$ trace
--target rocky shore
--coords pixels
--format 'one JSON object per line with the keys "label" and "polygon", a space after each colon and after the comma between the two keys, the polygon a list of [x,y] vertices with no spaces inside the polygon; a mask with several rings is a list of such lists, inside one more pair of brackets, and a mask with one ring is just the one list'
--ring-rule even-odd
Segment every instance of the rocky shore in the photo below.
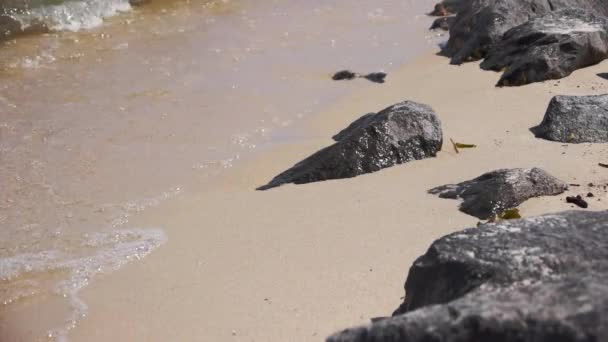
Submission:
{"label": "rocky shore", "polygon": [[[373,318],[369,325],[344,330],[329,337],[327,342],[420,341],[600,341],[608,340],[608,254],[608,212],[569,211],[515,220],[505,213],[515,212],[520,204],[533,197],[558,195],[568,190],[569,184],[539,168],[502,169],[485,173],[473,180],[438,186],[428,191],[442,198],[461,199],[460,211],[489,222],[439,238],[410,268],[405,285],[405,299],[390,317]],[[503,73],[496,86],[518,86],[566,77],[576,70],[600,63],[608,57],[608,3],[594,0],[539,1],[535,0],[444,0],[429,15],[439,16],[430,29],[449,30],[450,37],[442,52],[454,65],[481,59],[480,68]],[[537,137],[557,143],[608,143],[608,95],[588,96],[555,96],[550,102],[542,122],[529,130]],[[376,171],[382,167],[362,169],[359,161],[368,158],[385,161],[384,168],[404,162],[385,153],[368,153],[368,149],[360,149],[354,154],[337,153],[343,158],[341,168],[360,170],[356,174]],[[384,129],[366,133],[364,141],[396,141],[391,150],[406,149],[403,153],[411,155],[416,149],[401,143]],[[367,114],[336,136],[338,142],[349,139],[355,131],[359,136],[375,119],[375,114]],[[589,208],[581,195],[568,197],[566,201],[582,208]],[[420,135],[420,131],[403,125],[404,132]],[[435,156],[436,149],[423,155]],[[459,144],[452,142],[457,153]],[[441,127],[433,130],[441,135]],[[308,164],[308,159],[296,167]]]}

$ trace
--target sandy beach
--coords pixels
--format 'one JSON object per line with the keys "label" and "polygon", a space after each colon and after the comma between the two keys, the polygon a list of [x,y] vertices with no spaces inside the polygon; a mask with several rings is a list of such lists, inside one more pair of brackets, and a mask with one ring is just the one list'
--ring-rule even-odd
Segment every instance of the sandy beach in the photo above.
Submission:
{"label": "sandy beach", "polygon": [[[596,75],[606,68],[606,63],[577,72],[568,79],[518,88],[495,89],[496,74],[479,70],[475,63],[457,67],[449,65],[445,59],[430,53],[390,75],[390,82],[380,87],[370,87],[341,100],[306,123],[302,139],[276,147],[234,169],[208,194],[190,196],[137,217],[135,223],[146,226],[153,224],[170,227],[173,233],[168,243],[146,259],[101,279],[83,292],[83,297],[91,306],[91,315],[70,335],[73,341],[193,340],[240,341],[319,341],[340,328],[368,322],[371,317],[389,315],[399,304],[408,267],[436,239],[443,235],[476,224],[478,220],[457,210],[458,201],[442,200],[425,192],[433,186],[469,179],[492,169],[537,166],[568,182],[582,184],[563,195],[529,200],[520,207],[523,217],[571,209],[564,199],[566,195],[588,192],[587,183],[607,184],[608,176],[597,164],[607,153],[606,146],[585,144],[565,146],[536,139],[527,129],[539,123],[549,100],[554,94],[591,94],[604,92],[606,87]],[[285,187],[259,193],[252,189],[331,141],[327,138],[362,114],[405,99],[411,99],[430,104],[440,116],[446,137],[477,144],[477,148],[456,154],[447,142],[437,158],[413,162],[356,178]],[[590,210],[608,209],[608,194],[603,190],[590,205]]]}
{"label": "sandy beach", "polygon": [[[576,71],[568,78],[516,87],[497,88],[498,73],[480,70],[478,61],[454,67],[446,57],[436,55],[438,48],[428,48],[424,54],[388,73],[387,82],[379,85],[360,80],[348,91],[289,127],[290,134],[258,148],[256,152],[212,178],[199,178],[185,193],[148,209],[129,214],[129,227],[163,227],[168,241],[143,259],[98,277],[80,292],[80,297],[88,306],[88,312],[68,334],[70,342],[87,341],[322,341],[332,333],[349,326],[368,323],[372,317],[389,316],[403,300],[403,286],[410,265],[440,236],[476,225],[480,220],[458,211],[458,201],[442,199],[426,192],[432,188],[473,178],[499,168],[539,167],[567,183],[577,184],[561,195],[529,199],[518,208],[524,217],[573,209],[564,197],[594,192],[588,210],[608,210],[608,171],[597,164],[608,161],[607,144],[564,144],[535,138],[529,128],[540,124],[550,99],[556,95],[587,95],[607,93],[608,83],[597,75],[608,70],[607,62]],[[332,142],[331,137],[360,116],[408,99],[430,105],[442,121],[444,145],[437,157],[407,163],[357,177],[299,185],[287,185],[266,191],[255,190],[276,175]],[[49,295],[35,298],[16,306],[6,306],[0,314],[2,341],[32,341],[45,334],[46,327],[61,324],[69,308]],[[473,144],[478,147],[454,151],[449,140]]]}

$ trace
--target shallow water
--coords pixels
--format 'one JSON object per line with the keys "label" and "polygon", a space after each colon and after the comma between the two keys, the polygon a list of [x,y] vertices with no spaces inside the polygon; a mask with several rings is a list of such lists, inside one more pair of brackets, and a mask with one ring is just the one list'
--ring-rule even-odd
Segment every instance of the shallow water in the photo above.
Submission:
{"label": "shallow water", "polygon": [[213,184],[213,177],[265,146],[287,139],[298,139],[297,122],[353,90],[375,85],[363,80],[332,82],[330,74],[345,67],[361,73],[380,71],[390,71],[437,44],[434,35],[426,30],[431,20],[422,14],[432,6],[428,0],[340,1],[160,1],[132,10],[125,0],[86,0],[61,2],[50,6],[34,6],[30,11],[13,14],[21,20],[42,20],[57,31],[8,40],[0,48],[0,197],[0,301],[4,303],[0,318],[0,340],[17,340],[9,331],[13,313],[42,299],[66,301],[65,317],[51,319],[43,331],[29,331],[30,338],[65,339],[70,328],[86,315],[86,304],[79,301],[77,292],[93,278],[142,257],[178,233],[167,227],[129,227],[130,216],[188,192],[204,191]]}

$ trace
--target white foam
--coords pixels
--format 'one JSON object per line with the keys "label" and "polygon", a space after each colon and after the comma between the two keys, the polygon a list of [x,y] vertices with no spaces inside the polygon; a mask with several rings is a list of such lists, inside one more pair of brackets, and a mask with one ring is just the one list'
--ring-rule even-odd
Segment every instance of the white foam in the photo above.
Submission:
{"label": "white foam", "polygon": [[102,24],[103,19],[117,14],[121,12],[129,11],[131,7],[128,0],[83,0],[79,1],[67,1],[61,4],[44,6],[32,8],[24,13],[15,13],[11,16],[20,21],[25,29],[37,22],[43,23],[53,30],[63,30],[76,31],[96,27]]}
{"label": "white foam", "polygon": [[[51,291],[67,299],[71,310],[63,325],[48,331],[48,337],[59,342],[67,341],[67,333],[76,326],[80,319],[86,316],[89,306],[79,298],[79,291],[87,286],[94,277],[104,273],[112,272],[130,262],[142,259],[156,248],[166,242],[167,238],[163,230],[157,229],[126,229],[91,234],[84,237],[83,246],[85,250],[75,255],[56,250],[52,250],[35,253],[22,254],[0,260],[0,280],[7,281],[30,273],[48,273],[60,271],[66,272],[67,276],[54,283]],[[12,302],[17,298],[2,298],[5,304]],[[18,292],[19,297],[24,297],[26,293]],[[28,291],[32,294],[38,293],[34,290]]]}

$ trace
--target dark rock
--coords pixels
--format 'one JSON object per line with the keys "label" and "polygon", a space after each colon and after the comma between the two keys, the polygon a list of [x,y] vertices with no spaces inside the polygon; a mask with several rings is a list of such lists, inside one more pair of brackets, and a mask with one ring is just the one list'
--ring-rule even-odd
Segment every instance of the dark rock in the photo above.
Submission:
{"label": "dark rock", "polygon": [[447,17],[442,17],[435,19],[432,25],[431,24],[430,30],[440,29],[441,30],[448,31],[450,26],[454,22],[455,18],[454,16],[445,16]]}
{"label": "dark rock", "polygon": [[428,106],[410,101],[406,101],[387,108],[376,114],[369,114],[357,120],[347,128],[335,136],[336,143],[317,152],[276,177],[270,183],[257,189],[264,190],[288,183],[300,184],[332,179],[348,178],[363,174],[377,171],[395,165],[435,156],[442,146],[442,133],[440,121],[433,110]]}
{"label": "dark rock", "polygon": [[433,11],[428,15],[435,16],[446,16],[458,13],[460,11],[472,0],[445,0],[435,5]]}
{"label": "dark rock", "polygon": [[412,265],[405,285],[406,298],[394,317],[338,333],[328,338],[327,342],[427,342],[431,341],[452,342],[486,341],[509,342],[563,341],[586,342],[608,340],[608,234],[608,212],[592,212],[570,211],[562,213],[485,225],[449,235],[434,242],[427,252]]}
{"label": "dark rock", "polygon": [[457,184],[451,184],[442,186],[429,190],[429,193],[438,195],[442,198],[457,199],[464,199],[459,209],[463,212],[481,219],[488,219],[500,214],[508,209],[516,207],[530,198],[548,195],[556,195],[562,193],[568,188],[567,184],[550,175],[541,169],[533,168],[529,169],[502,169],[486,173],[474,179]]}
{"label": "dark rock", "polygon": [[34,20],[25,27],[17,20],[8,15],[0,14],[0,41],[10,39],[21,35],[30,34],[37,34],[50,32],[48,26],[44,23],[37,20]]}
{"label": "dark rock", "polygon": [[566,198],[566,202],[574,204],[580,207],[585,209],[588,208],[588,203],[579,195],[575,196],[569,196]]}
{"label": "dark rock", "polygon": [[594,194],[590,192],[587,194],[588,199],[589,198],[595,197],[594,196]]}
{"label": "dark rock", "polygon": [[554,141],[572,143],[604,143],[608,142],[608,95],[597,95],[593,96],[557,96],[553,97],[549,104],[548,108],[540,125],[532,128],[531,131],[539,138]]}
{"label": "dark rock", "polygon": [[550,79],[559,79],[569,75],[575,70],[596,64],[608,57],[608,20],[589,11],[577,9],[563,9],[535,18],[506,32],[500,42],[490,49],[485,59],[481,64],[481,69],[499,71],[505,70],[497,85],[502,86],[517,86]]}
{"label": "dark rock", "polygon": [[358,130],[366,127],[372,124],[375,119],[376,113],[369,113],[362,116],[353,122],[348,126],[332,137],[333,141],[338,141],[342,140],[349,135],[354,132]]}
{"label": "dark rock", "polygon": [[334,80],[351,80],[357,77],[357,74],[348,70],[343,70],[334,74],[332,78]]}
{"label": "dark rock", "polygon": [[444,52],[448,56],[452,58],[451,63],[458,64],[472,60],[477,60],[485,57],[489,50],[502,39],[504,33],[513,28],[523,24],[533,18],[564,8],[577,8],[589,10],[600,15],[608,16],[608,3],[602,0],[474,0],[465,3],[463,8],[459,11],[454,23],[450,28],[450,37]]}
{"label": "dark rock", "polygon": [[0,41],[10,37],[14,36],[22,31],[20,22],[6,15],[0,15]]}

